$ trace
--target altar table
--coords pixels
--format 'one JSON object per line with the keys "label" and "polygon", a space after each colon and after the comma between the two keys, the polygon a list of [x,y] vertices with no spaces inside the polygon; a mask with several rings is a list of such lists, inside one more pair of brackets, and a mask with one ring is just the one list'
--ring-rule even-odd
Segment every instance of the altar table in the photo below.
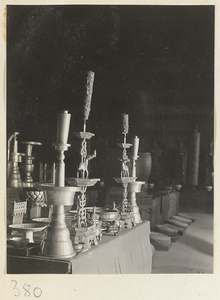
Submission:
{"label": "altar table", "polygon": [[152,267],[152,262],[153,248],[150,242],[149,234],[150,234],[150,221],[145,221],[131,229],[124,229],[116,236],[109,236],[103,235],[102,240],[97,246],[93,246],[90,250],[77,254],[76,256],[68,259],[54,259],[45,257],[38,255],[31,255],[23,256],[12,254],[7,256],[7,274],[37,274],[41,273],[68,274],[146,274],[151,273]]}

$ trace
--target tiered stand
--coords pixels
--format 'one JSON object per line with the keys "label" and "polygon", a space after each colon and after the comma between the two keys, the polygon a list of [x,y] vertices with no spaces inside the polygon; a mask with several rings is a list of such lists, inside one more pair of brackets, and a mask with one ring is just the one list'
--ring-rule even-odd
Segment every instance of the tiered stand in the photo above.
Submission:
{"label": "tiered stand", "polygon": [[88,156],[87,149],[87,140],[91,139],[95,134],[86,131],[86,121],[88,120],[91,107],[91,102],[93,86],[94,76],[94,72],[90,71],[87,73],[87,77],[86,88],[84,105],[83,118],[83,131],[75,134],[76,136],[82,140],[80,153],[81,159],[78,169],[77,174],[77,178],[68,178],[67,180],[70,185],[75,183],[80,189],[80,194],[78,195],[77,208],[77,224],[75,228],[74,237],[74,244],[83,244],[83,251],[90,249],[92,244],[97,246],[98,242],[97,235],[96,224],[88,225],[86,217],[86,194],[87,188],[95,185],[100,179],[96,178],[90,179],[89,176],[89,166],[88,164],[90,160],[96,157],[96,151],[92,154]]}
{"label": "tiered stand", "polygon": [[127,149],[128,149],[133,145],[126,142],[126,136],[128,132],[128,115],[123,113],[122,118],[122,126],[123,130],[122,133],[124,136],[124,142],[118,145],[123,149],[123,154],[122,159],[118,159],[121,161],[121,177],[119,178],[114,178],[114,180],[118,183],[123,185],[123,198],[120,207],[121,220],[125,221],[124,222],[124,227],[127,228],[131,228],[135,226],[135,222],[133,214],[130,207],[130,203],[129,203],[127,198],[128,192],[127,187],[128,189],[128,184],[135,181],[136,177],[130,177],[129,174],[129,170],[128,163],[129,161],[127,153]]}
{"label": "tiered stand", "polygon": [[96,233],[95,224],[88,227],[86,217],[86,194],[87,188],[95,185],[100,179],[96,178],[91,179],[89,178],[88,163],[90,160],[96,157],[96,151],[94,151],[94,154],[90,155],[87,154],[87,140],[91,138],[94,134],[86,131],[86,123],[84,120],[84,131],[75,135],[82,139],[81,148],[80,155],[81,153],[81,162],[78,168],[77,177],[75,181],[78,187],[80,187],[80,192],[82,192],[78,195],[77,210],[77,226],[75,230],[74,244],[83,243],[83,251],[90,249],[92,244],[97,246],[98,242],[97,240]]}

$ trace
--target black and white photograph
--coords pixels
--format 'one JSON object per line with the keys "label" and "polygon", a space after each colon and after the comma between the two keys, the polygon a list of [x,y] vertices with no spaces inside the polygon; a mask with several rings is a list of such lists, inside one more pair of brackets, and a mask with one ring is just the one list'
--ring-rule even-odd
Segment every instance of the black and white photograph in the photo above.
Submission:
{"label": "black and white photograph", "polygon": [[[23,4],[7,3],[5,7],[5,98],[5,157],[5,185],[4,274],[9,276],[9,293],[12,299],[22,297],[45,299],[45,289],[36,281],[30,281],[33,275],[60,278],[67,278],[69,283],[73,275],[86,275],[82,285],[89,286],[89,275],[96,275],[97,282],[110,275],[109,286],[124,274],[128,287],[132,282],[126,274],[137,280],[139,275],[146,275],[156,281],[157,275],[186,276],[197,276],[199,280],[202,276],[215,274],[215,247],[216,241],[214,219],[216,215],[215,197],[216,167],[216,117],[215,66],[216,5],[194,2],[183,5],[131,3],[126,4],[56,3],[30,3]],[[188,299],[207,299],[207,291],[201,283],[201,291],[191,294]],[[116,299],[134,299],[129,294],[122,296],[122,289]],[[16,275],[25,275],[26,281],[19,282]],[[218,299],[220,293],[219,288],[213,299]],[[147,299],[147,291],[144,297],[141,293],[140,299]],[[89,299],[85,295],[75,299]]]}

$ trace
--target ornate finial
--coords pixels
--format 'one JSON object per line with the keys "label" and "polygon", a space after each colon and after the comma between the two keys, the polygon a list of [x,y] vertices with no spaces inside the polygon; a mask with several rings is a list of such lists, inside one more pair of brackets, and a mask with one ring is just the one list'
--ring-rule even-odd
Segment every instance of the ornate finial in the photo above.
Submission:
{"label": "ornate finial", "polygon": [[86,88],[86,92],[84,102],[84,113],[83,118],[85,120],[83,121],[88,120],[90,111],[91,109],[91,102],[93,89],[94,77],[95,74],[92,70],[88,71],[87,75]]}
{"label": "ornate finial", "polygon": [[128,134],[129,126],[129,115],[124,113],[123,115],[122,113],[122,134]]}

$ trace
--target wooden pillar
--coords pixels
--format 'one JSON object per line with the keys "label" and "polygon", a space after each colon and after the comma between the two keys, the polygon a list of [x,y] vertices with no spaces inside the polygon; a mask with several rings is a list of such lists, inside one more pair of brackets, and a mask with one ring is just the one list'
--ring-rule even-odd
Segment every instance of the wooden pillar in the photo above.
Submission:
{"label": "wooden pillar", "polygon": [[191,138],[191,142],[190,157],[190,169],[189,184],[193,187],[198,185],[199,173],[199,164],[200,146],[200,134],[197,130],[192,134]]}

